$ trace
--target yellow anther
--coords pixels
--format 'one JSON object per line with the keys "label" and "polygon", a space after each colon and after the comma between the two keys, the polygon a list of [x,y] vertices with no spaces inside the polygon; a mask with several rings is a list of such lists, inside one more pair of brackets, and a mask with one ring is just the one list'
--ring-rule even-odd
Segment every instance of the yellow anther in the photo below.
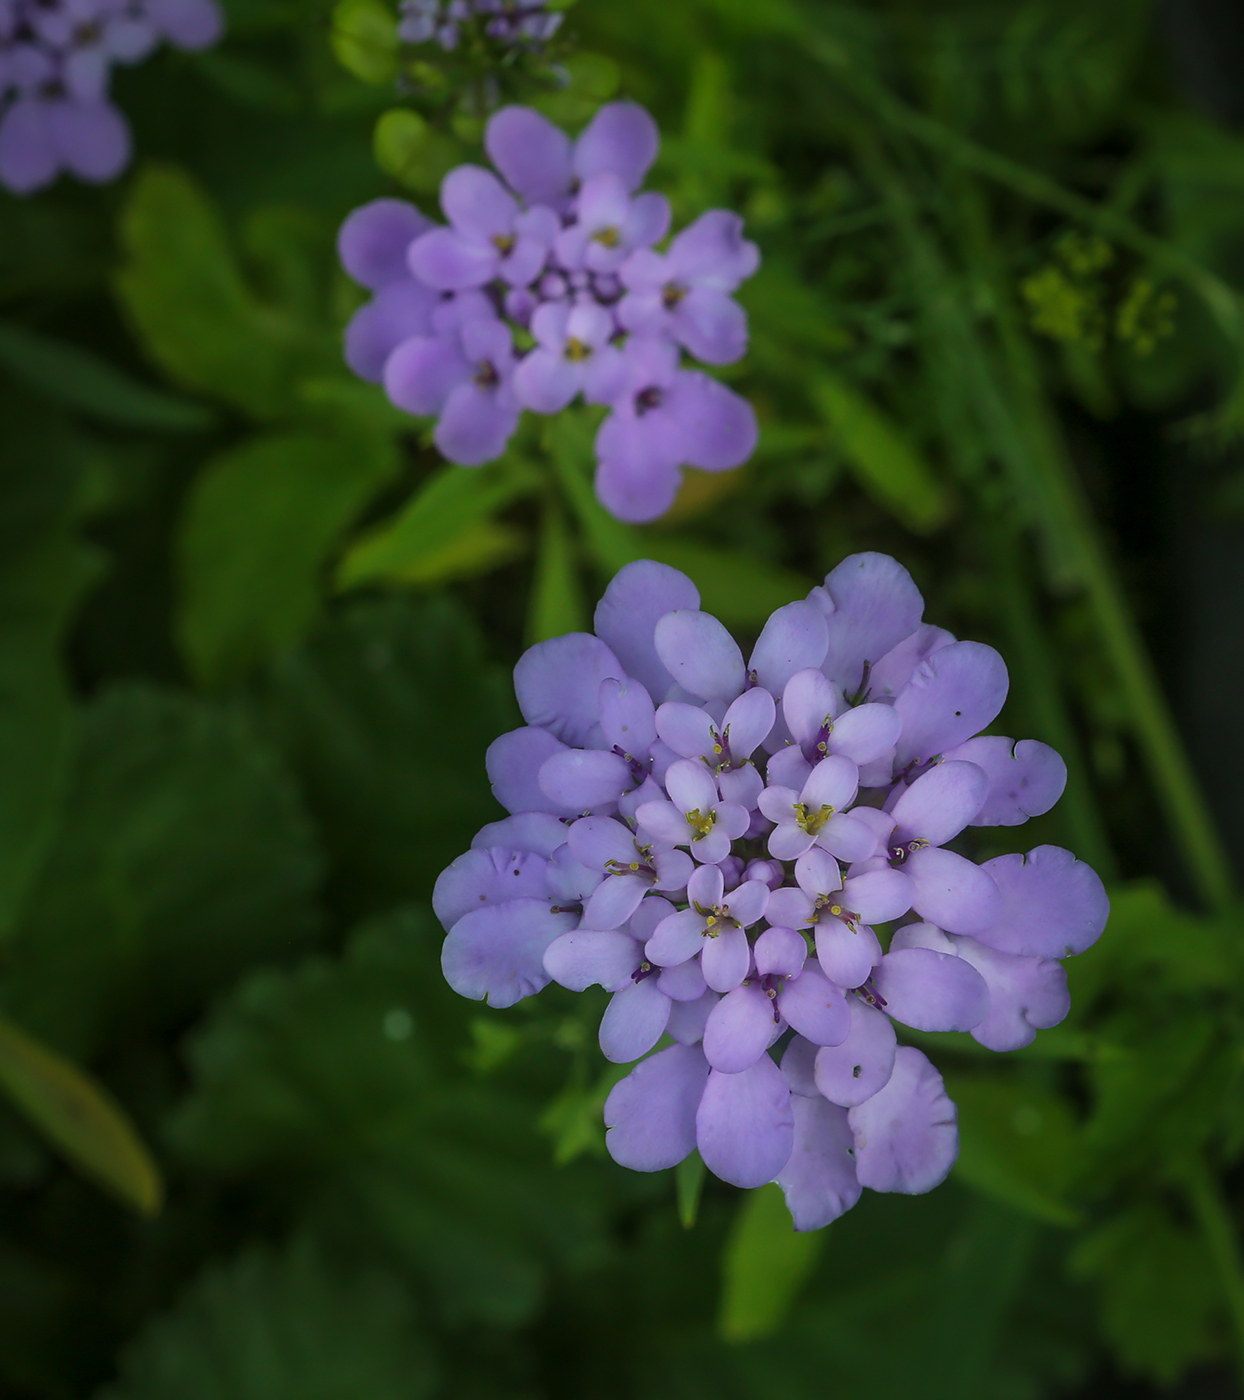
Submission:
{"label": "yellow anther", "polygon": [[630,869],[637,872],[640,867],[638,861],[634,861],[630,863]]}
{"label": "yellow anther", "polygon": [[514,235],[498,234],[493,236],[491,240],[493,244],[503,256],[508,255],[514,248],[516,241]]}
{"label": "yellow anther", "polygon": [[575,362],[586,360],[593,354],[592,346],[574,337],[569,337],[566,342],[564,353],[566,359]]}
{"label": "yellow anther", "polygon": [[698,808],[685,813],[685,817],[689,825],[695,833],[697,838],[703,838],[707,836],[714,826],[716,819],[716,813],[713,809],[704,815]]}
{"label": "yellow anther", "polygon": [[621,240],[620,231],[617,227],[610,226],[596,231],[592,236],[593,240],[608,248],[617,247]]}
{"label": "yellow anther", "polygon": [[793,806],[796,816],[797,823],[809,834],[814,836],[819,833],[829,819],[834,813],[835,809],[828,805],[822,805],[818,811],[814,813],[809,812],[806,804],[796,802]]}

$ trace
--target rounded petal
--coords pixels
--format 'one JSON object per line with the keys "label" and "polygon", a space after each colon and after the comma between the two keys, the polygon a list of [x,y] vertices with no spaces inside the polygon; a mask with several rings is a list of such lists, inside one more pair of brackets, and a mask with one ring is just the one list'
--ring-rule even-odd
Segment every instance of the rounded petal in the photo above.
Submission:
{"label": "rounded petal", "polygon": [[555,938],[575,927],[576,916],[565,913],[552,914],[547,901],[523,898],[472,910],[457,921],[446,938],[442,949],[442,970],[447,981],[456,993],[473,1000],[485,1000],[493,1007],[505,1008],[541,990],[550,980],[542,964],[545,951]]}
{"label": "rounded petal", "polygon": [[901,843],[921,837],[934,846],[941,846],[961,832],[979,811],[989,790],[989,780],[984,770],[969,762],[950,760],[937,765],[919,777],[900,796],[889,812],[895,819],[895,840]]}
{"label": "rounded petal", "polygon": [[683,702],[666,702],[657,709],[655,722],[658,735],[674,751],[686,758],[713,755],[715,741],[713,737],[714,721],[707,711]]}
{"label": "rounded petal", "polygon": [[766,1053],[748,1069],[737,1074],[710,1071],[696,1116],[696,1142],[706,1166],[720,1178],[742,1188],[757,1187],[775,1179],[789,1159],[793,1145],[794,1123],[790,1092],[781,1070]]}
{"label": "rounded petal", "polygon": [[18,98],[0,118],[0,181],[17,194],[27,194],[50,183],[59,172],[61,161],[47,121],[47,103],[31,98]]}
{"label": "rounded petal", "polygon": [[702,1041],[708,1017],[718,1000],[717,994],[706,990],[695,1000],[673,1001],[666,1029],[671,1038],[684,1045],[692,1045]]}
{"label": "rounded petal", "polygon": [[537,644],[526,651],[514,668],[515,691],[520,709],[529,723],[543,727],[573,746],[584,747],[594,725],[599,722],[599,702],[601,682],[608,678],[621,679],[625,672],[608,646],[590,633],[570,633]]}
{"label": "rounded petal", "polygon": [[646,110],[635,103],[622,101],[608,104],[601,108],[575,143],[572,160],[574,173],[582,182],[606,172],[618,175],[627,190],[636,190],[656,156],[659,145],[659,132],[655,122]]}
{"label": "rounded petal", "polygon": [[810,926],[813,920],[813,901],[799,889],[787,886],[771,892],[766,915],[770,923],[781,928],[794,930]]}
{"label": "rounded petal", "polygon": [[739,359],[746,353],[748,341],[748,322],[746,312],[734,299],[722,291],[709,287],[692,287],[679,303],[670,318],[672,332],[693,356],[707,363],[717,365],[729,364]]}
{"label": "rounded petal", "polygon": [[790,1158],[777,1177],[797,1231],[820,1229],[852,1208],[862,1192],[857,1176],[854,1155],[854,1138],[849,1124],[847,1111],[818,1096],[810,1098],[796,1095],[792,1100],[794,1139]]}
{"label": "rounded petal", "polygon": [[466,235],[472,242],[483,242],[495,236],[510,234],[519,212],[518,204],[493,173],[480,167],[467,164],[454,167],[443,179],[440,191],[440,206],[455,229]]}
{"label": "rounded petal", "polygon": [[852,1024],[849,1008],[841,990],[830,982],[818,966],[809,963],[800,975],[788,981],[778,995],[778,1006],[782,1016],[799,1034],[818,1046],[833,1046],[841,1044],[848,1036]]}
{"label": "rounded petal", "polygon": [[716,618],[705,612],[680,609],[666,614],[657,623],[654,636],[657,653],[666,669],[685,690],[703,700],[733,700],[743,689],[746,679],[742,653],[728,631]]}
{"label": "rounded petal", "polygon": [[906,685],[917,667],[935,651],[957,640],[952,634],[925,622],[872,665],[869,678],[868,693],[875,700],[893,699]]}
{"label": "rounded petal", "polygon": [[814,1071],[817,1089],[831,1102],[849,1108],[863,1103],[881,1090],[890,1078],[894,1066],[897,1044],[892,1022],[883,1013],[855,998],[848,998],[851,1021],[850,1030],[845,1040],[837,1046],[822,1048],[817,1052]]}
{"label": "rounded petal", "polygon": [[720,932],[716,938],[704,938],[701,959],[702,970],[708,987],[717,992],[726,993],[739,986],[747,976],[750,964],[750,949],[746,935],[741,928],[727,927]]}
{"label": "rounded petal", "polygon": [[910,908],[912,889],[910,882],[900,870],[880,869],[851,877],[844,884],[842,894],[843,905],[858,915],[865,924],[872,925],[889,922],[907,913]]}
{"label": "rounded petal", "polygon": [[674,237],[670,247],[669,260],[671,269],[685,280],[731,292],[740,282],[754,273],[760,262],[757,246],[742,238],[743,221],[739,215],[726,210],[708,210]]}
{"label": "rounded petal", "polygon": [[448,460],[464,466],[477,466],[501,456],[518,423],[519,409],[509,396],[479,387],[474,382],[466,382],[453,389],[449,395],[434,433],[436,446]]}
{"label": "rounded petal", "polygon": [[664,1032],[670,1015],[671,1001],[660,991],[655,976],[634,982],[613,994],[600,1025],[599,1032],[600,1047],[607,1060],[616,1063],[628,1063],[638,1058],[654,1046]]}
{"label": "rounded petal", "polygon": [[[598,446],[599,459],[594,482],[595,494],[610,513],[624,522],[639,524],[656,520],[670,509],[677,495],[681,474],[675,459],[665,452],[648,453],[639,446],[623,454],[613,455]],[[617,415],[602,425],[602,432]]]}
{"label": "rounded petal", "polygon": [[468,242],[455,229],[437,226],[410,244],[407,255],[408,266],[414,277],[428,286],[443,291],[454,291],[484,286],[496,275],[500,252],[494,247],[484,243]]}
{"label": "rounded petal", "polygon": [[222,33],[224,22],[221,10],[212,0],[146,0],[144,7],[149,22],[176,47],[189,50],[198,50],[214,44]]}
{"label": "rounded petal", "polygon": [[583,910],[583,927],[604,931],[618,929],[630,919],[651,887],[651,881],[637,875],[608,875],[594,890]]}
{"label": "rounded petal", "polygon": [[852,928],[837,918],[823,915],[815,926],[815,943],[818,961],[826,976],[837,986],[848,989],[862,986],[881,957],[881,948],[873,930],[866,925],[858,925]]}
{"label": "rounded petal", "polygon": [[128,124],[118,110],[106,101],[80,102],[66,100],[47,103],[46,119],[49,137],[64,167],[82,180],[100,184],[111,181],[125,168],[131,157],[132,145]]}
{"label": "rounded petal", "polygon": [[1005,664],[994,648],[971,641],[958,641],[939,649],[919,665],[893,703],[904,724],[896,750],[899,767],[915,760],[924,761],[954,748],[981,731],[996,718],[1006,698],[1009,683]]}
{"label": "rounded petal", "polygon": [[858,772],[855,765],[848,759],[839,755],[832,755],[816,763],[800,794],[800,800],[813,811],[826,804],[837,813],[849,806],[856,796],[858,781]]}
{"label": "rounded petal", "polygon": [[883,1001],[887,1013],[904,1024],[926,1032],[970,1031],[983,1021],[989,1010],[989,991],[979,972],[962,958],[926,948],[910,947],[887,953],[874,970],[872,984]]}
{"label": "rounded petal", "polygon": [[697,1001],[704,996],[707,989],[699,963],[694,960],[688,960],[676,966],[664,968],[660,973],[657,980],[662,991],[675,1002],[688,1002]]}
{"label": "rounded petal", "polygon": [[659,841],[666,842],[672,845],[687,844],[693,839],[694,833],[688,822],[683,810],[671,802],[654,801],[641,804],[636,811],[636,818],[644,833]]}
{"label": "rounded petal", "polygon": [[693,908],[667,916],[657,927],[645,946],[645,953],[648,959],[662,967],[676,966],[695,956],[700,951],[704,941],[704,918]]}
{"label": "rounded petal", "polygon": [[816,837],[816,843],[842,860],[850,863],[867,859],[874,854],[877,845],[875,831],[866,823],[858,820],[851,814],[838,813],[830,817]]}
{"label": "rounded petal", "polygon": [[753,954],[758,974],[762,976],[773,974],[785,977],[797,976],[803,969],[807,958],[807,945],[803,937],[790,927],[772,926],[760,934],[753,947]]}
{"label": "rounded petal", "polygon": [[638,859],[633,833],[624,823],[602,814],[580,818],[569,827],[567,841],[575,858],[589,868],[603,870],[614,862],[626,866]]}
{"label": "rounded petal", "polygon": [[891,705],[869,703],[847,710],[834,721],[829,743],[829,752],[843,755],[859,766],[874,762],[896,745],[903,722]]}
{"label": "rounded petal", "polygon": [[728,708],[722,724],[722,733],[727,737],[732,760],[736,763],[749,758],[755,750],[768,736],[776,719],[776,708],[771,693],[757,685],[736,698]]}
{"label": "rounded petal", "polygon": [[1041,846],[1024,855],[1003,855],[982,865],[1000,892],[1000,907],[996,917],[980,929],[956,929],[929,915],[932,921],[954,933],[969,933],[988,946],[1002,952],[1030,956],[1059,958],[1079,953],[1091,946],[1104,930],[1109,913],[1109,901],[1102,882],[1092,868],[1061,847]]}
{"label": "rounded petal", "polygon": [[639,560],[626,565],[611,580],[595,611],[594,630],[612,650],[629,675],[639,680],[659,704],[674,683],[657,653],[654,637],[657,622],[667,613],[678,610],[698,610],[700,601],[698,591],[687,576],[669,566],[650,560]]}
{"label": "rounded petal", "polygon": [[543,728],[527,727],[500,735],[486,750],[485,765],[494,795],[511,813],[534,812],[552,812],[567,814],[576,809],[562,808],[545,794],[538,781],[538,773],[544,762],[554,754],[567,751],[560,741]]}
{"label": "rounded petal", "polygon": [[906,569],[889,556],[871,552],[850,556],[842,561],[809,596],[827,615],[827,650],[823,668],[826,675],[849,695],[858,690],[863,683],[865,662],[874,664],[919,626],[924,601]]}
{"label": "rounded petal", "polygon": [[630,985],[642,956],[641,948],[634,938],[625,932],[578,929],[561,935],[550,944],[544,955],[544,969],[552,980],[573,991],[582,992],[590,985],[600,985],[607,991],[616,992]]}
{"label": "rounded petal", "polygon": [[865,1102],[851,1109],[848,1118],[854,1138],[856,1170],[860,1184],[876,1191],[922,1194],[941,1183],[949,1173],[958,1153],[957,1113],[946,1093],[941,1076],[920,1051],[906,1045],[897,1050],[893,1073],[885,1087]]}
{"label": "rounded petal", "polygon": [[842,888],[841,870],[836,861],[829,854],[818,848],[814,848],[799,858],[795,866],[795,877],[800,890],[811,899],[838,891]]}
{"label": "rounded petal", "polygon": [[666,402],[670,412],[678,421],[685,463],[709,471],[729,470],[741,466],[755,451],[758,435],[755,413],[750,403],[716,380],[702,373],[682,371],[669,390]]}
{"label": "rounded petal", "polygon": [[739,1073],[754,1065],[771,1043],[776,1025],[773,1002],[763,989],[754,983],[735,987],[719,1000],[709,1014],[703,1036],[704,1053],[710,1065],[716,1070],[729,1074]]}
{"label": "rounded petal", "polygon": [[558,413],[568,405],[580,389],[579,375],[574,366],[562,355],[537,346],[517,365],[513,379],[513,386],[516,397],[523,406],[544,414]]}
{"label": "rounded petal", "polygon": [[486,849],[496,846],[523,851],[530,851],[548,858],[566,843],[567,830],[564,824],[553,815],[536,812],[524,812],[484,825],[472,840],[472,849]]}
{"label": "rounded petal", "polygon": [[[432,312],[438,300],[438,293],[406,276],[383,287],[369,303],[359,308],[347,325],[344,335],[344,350],[346,362],[355,373],[371,382],[382,383],[387,360],[398,346],[413,338],[433,339]],[[438,412],[444,397],[442,393],[428,412]],[[467,372],[463,361],[462,372]]]}
{"label": "rounded petal", "polygon": [[912,907],[925,919],[950,932],[976,935],[996,923],[1002,911],[1002,900],[990,871],[950,851],[932,847],[917,850],[908,857],[903,868],[912,884]]}
{"label": "rounded petal", "polygon": [[[827,644],[827,633],[824,616],[820,609],[806,600],[798,600],[775,610],[766,622],[748,663],[749,671],[754,672],[760,685],[776,695],[784,692],[796,674],[806,671],[811,675],[820,676],[819,667],[823,661]],[[784,706],[788,703],[784,694]]]}
{"label": "rounded petal", "polygon": [[1049,811],[1062,795],[1066,785],[1067,769],[1061,757],[1051,746],[1032,740],[1013,741],[1003,737],[990,736],[971,739],[947,754],[947,758],[964,760],[977,764],[989,776],[989,790],[984,804],[970,824],[981,826],[1013,826]]}
{"label": "rounded petal", "polygon": [[510,186],[528,203],[555,204],[570,190],[572,176],[570,139],[563,131],[540,113],[530,107],[511,105],[499,109],[490,119],[485,129],[484,143],[488,156]]}
{"label": "rounded petal", "polygon": [[674,1045],[643,1061],[612,1089],[605,1103],[606,1146],[612,1158],[622,1166],[639,1171],[655,1171],[672,1167],[682,1160],[696,1147],[696,1116],[710,1069],[699,1047]]}
{"label": "rounded petal", "polygon": [[956,936],[953,940],[955,952],[979,971],[989,990],[989,1010],[986,1016],[971,1032],[974,1039],[991,1050],[1010,1051],[1032,1043],[1037,1029],[1045,1029],[1061,1023],[1071,1007],[1065,968],[1055,959],[1017,956],[997,951],[972,938]]}
{"label": "rounded petal", "polygon": [[809,1097],[821,1097],[815,1082],[814,1075],[815,1059],[819,1049],[801,1036],[793,1035],[781,1059],[781,1068],[793,1094]]}
{"label": "rounded petal", "polygon": [[714,865],[702,865],[694,871],[687,888],[687,897],[690,902],[707,909],[721,904],[724,888],[724,875],[722,870]]}
{"label": "rounded petal", "polygon": [[337,237],[338,254],[347,273],[361,285],[376,290],[389,283],[409,280],[407,252],[411,243],[432,227],[432,223],[413,205],[401,199],[381,198],[372,201],[354,210],[343,223]]}
{"label": "rounded petal", "polygon": [[437,337],[415,336],[400,343],[389,355],[383,367],[383,382],[388,397],[396,406],[416,415],[431,416],[441,412],[451,392],[469,378],[471,371],[469,365],[455,344]]}
{"label": "rounded petal", "polygon": [[731,892],[726,902],[731,916],[744,928],[750,927],[765,913],[771,893],[767,884],[760,880],[749,879],[742,882]]}
{"label": "rounded petal", "polygon": [[495,848],[473,848],[457,858],[437,878],[432,897],[432,906],[435,914],[447,931],[470,910],[520,897],[548,900],[548,860],[537,853]]}
{"label": "rounded petal", "polygon": [[671,800],[678,809],[684,813],[698,810],[705,815],[717,805],[719,797],[716,785],[704,763],[698,759],[680,759],[669,766],[665,779],[665,786]]}
{"label": "rounded petal", "polygon": [[806,853],[814,843],[814,837],[792,821],[786,821],[778,824],[769,835],[767,845],[768,852],[776,859],[782,861],[796,860]]}
{"label": "rounded petal", "polygon": [[539,770],[538,783],[544,794],[560,809],[576,812],[583,812],[615,802],[633,783],[630,767],[625,759],[611,752],[598,750],[563,749],[546,760]]}
{"label": "rounded petal", "polygon": [[599,695],[602,732],[607,742],[634,756],[645,756],[656,739],[655,712],[652,700],[646,688],[639,682],[628,678],[620,680],[609,678],[602,682]]}

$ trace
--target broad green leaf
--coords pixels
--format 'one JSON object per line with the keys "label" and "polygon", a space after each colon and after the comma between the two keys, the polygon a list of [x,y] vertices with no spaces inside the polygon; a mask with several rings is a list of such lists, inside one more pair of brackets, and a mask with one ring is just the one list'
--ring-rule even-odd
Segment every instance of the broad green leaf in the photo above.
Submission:
{"label": "broad green leaf", "polygon": [[550,501],[545,506],[534,582],[528,611],[527,640],[529,645],[571,632],[587,630],[587,611],[574,548],[563,514],[556,502]]}
{"label": "broad green leaf", "polygon": [[728,1342],[748,1342],[763,1339],[779,1329],[804,1282],[815,1266],[826,1241],[826,1230],[796,1233],[780,1187],[771,1184],[747,1193],[740,1202],[722,1259],[722,1293],[718,1323],[719,1334]]}
{"label": "broad green leaf", "polygon": [[319,628],[302,649],[277,659],[265,690],[264,708],[269,729],[299,775],[333,859],[336,895],[355,913],[369,912],[404,899],[428,897],[438,873],[468,846],[479,826],[504,814],[489,791],[484,765],[485,749],[499,734],[520,724],[508,672],[485,660],[479,630],[470,615],[448,598],[395,597],[351,605]]}
{"label": "broad green leaf", "polygon": [[919,533],[932,532],[946,523],[952,511],[951,498],[906,433],[860,391],[845,380],[819,369],[808,385],[815,405],[819,408],[862,488],[902,524]]}
{"label": "broad green leaf", "polygon": [[253,438],[206,464],[191,490],[180,532],[179,557],[182,597],[178,621],[179,640],[193,674],[204,684],[217,685],[237,679],[253,666],[295,642],[315,617],[321,596],[321,575],[326,559],[340,537],[398,465],[393,441],[379,434],[347,430],[344,424]]}
{"label": "broad green leaf", "polygon": [[1054,1225],[1070,1226],[1079,1222],[1079,1212],[1064,1196],[1081,1152],[1072,1110],[1063,1098],[1013,1077],[959,1074],[946,1075],[947,1091],[959,1110],[960,1150],[954,1173],[960,1180],[1020,1211]]}
{"label": "broad green leaf", "polygon": [[368,83],[379,84],[391,83],[397,74],[398,34],[393,12],[377,0],[339,0],[332,12],[332,47],[340,63],[348,70]]}
{"label": "broad green leaf", "polygon": [[[337,585],[345,589],[381,579],[426,583],[466,573],[481,572],[501,561],[518,541],[514,532],[499,528],[479,533],[479,528],[490,516],[532,488],[534,475],[518,461],[511,459],[496,465],[470,470],[450,465],[438,469],[415,493],[394,518],[364,535],[348,549],[337,571]],[[484,568],[471,567],[482,560]]]}
{"label": "broad green leaf", "polygon": [[318,933],[318,914],[312,898],[321,871],[312,835],[286,773],[239,713],[150,689],[129,687],[108,692],[86,711],[59,828],[28,894],[9,945],[4,1001],[35,1034],[85,1060],[116,1032],[170,1026],[258,958],[283,958],[308,946]]}
{"label": "broad green leaf", "polygon": [[0,364],[35,391],[101,421],[129,427],[170,431],[193,431],[210,425],[211,413],[202,406],[153,389],[92,352],[13,323],[0,323]]}
{"label": "broad green leaf", "polygon": [[126,259],[115,280],[119,296],[148,351],[179,384],[215,395],[257,417],[271,417],[287,406],[291,396],[291,375],[301,368],[306,332],[273,310],[260,305],[243,282],[218,217],[205,194],[188,175],[173,166],[145,166],[133,183],[120,220],[120,240]]}
{"label": "broad green leaf", "polygon": [[598,1225],[582,1167],[556,1168],[535,1125],[546,1084],[527,1056],[483,1079],[469,1074],[461,1061],[473,1008],[446,988],[438,967],[443,932],[423,908],[394,911],[356,935],[342,961],[313,960],[292,973],[256,972],[219,1010],[190,1046],[196,1089],[174,1121],[174,1141],[199,1171],[317,1173],[317,1220],[356,1249],[361,1239],[399,1259],[430,1286],[437,1308],[449,1319],[515,1323],[531,1315],[548,1258],[572,1259],[592,1245]]}
{"label": "broad green leaf", "polygon": [[405,108],[394,108],[380,117],[375,128],[373,143],[376,162],[383,170],[404,185],[418,193],[431,194],[437,190],[444,175],[462,159],[463,152],[458,143],[433,127],[418,112]]}
{"label": "broad green leaf", "polygon": [[1174,1220],[1163,1206],[1143,1202],[1106,1221],[1081,1238],[1069,1260],[1074,1274],[1097,1282],[1100,1292],[1101,1318],[1106,1337],[1125,1369],[1168,1386],[1193,1363],[1211,1358],[1217,1351],[1218,1276],[1214,1260],[1202,1238]]}
{"label": "broad green leaf", "polygon": [[122,1354],[119,1378],[99,1393],[99,1400],[284,1400],[421,1400],[433,1392],[437,1371],[410,1291],[386,1268],[331,1257],[305,1237],[277,1252],[253,1245],[228,1264],[214,1264],[202,1272],[169,1310],[153,1315]]}
{"label": "broad green leaf", "polygon": [[100,1085],[64,1058],[45,1047],[8,1021],[0,1018],[0,1088],[77,1168],[143,1215],[154,1215],[160,1208],[163,1190],[158,1168],[125,1114]]}

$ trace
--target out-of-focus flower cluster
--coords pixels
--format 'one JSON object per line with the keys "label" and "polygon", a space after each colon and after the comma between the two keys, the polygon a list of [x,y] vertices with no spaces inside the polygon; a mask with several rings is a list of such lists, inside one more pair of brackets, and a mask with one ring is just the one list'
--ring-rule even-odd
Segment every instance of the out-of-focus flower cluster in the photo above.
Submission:
{"label": "out-of-focus flower cluster", "polygon": [[141,61],[163,39],[182,49],[198,49],[214,44],[222,29],[222,15],[214,0],[0,0],[0,182],[17,193],[27,193],[51,183],[63,170],[87,181],[103,183],[114,178],[130,160],[131,144],[127,122],[107,96],[112,65]]}
{"label": "out-of-focus flower cluster", "polygon": [[500,456],[524,409],[555,415],[579,396],[612,409],[597,435],[597,494],[610,511],[628,521],[656,519],[673,503],[684,464],[717,471],[740,466],[756,445],[756,423],[750,404],[702,371],[683,367],[684,351],[709,364],[728,364],[745,353],[747,316],[730,294],[759,264],[756,247],[742,238],[742,220],[730,211],[710,210],[673,238],[665,253],[654,250],[670,231],[670,208],[663,194],[637,191],[659,148],[657,128],[646,111],[630,102],[605,105],[575,142],[535,110],[512,105],[493,115],[486,128],[485,148],[501,176],[468,164],[447,174],[439,197],[448,224],[435,226],[409,203],[385,198],[358,209],[346,221],[338,241],[342,260],[349,274],[376,293],[346,328],[346,359],[358,375],[383,384],[393,404],[414,414],[438,417],[434,441],[448,459],[470,467]]}
{"label": "out-of-focus flower cluster", "polygon": [[[1099,877],[1067,851],[1050,845],[976,864],[951,846],[968,826],[1016,826],[1056,803],[1067,776],[1061,758],[1042,742],[981,735],[1002,709],[1009,677],[997,651],[922,622],[923,600],[906,570],[885,555],[850,556],[807,596],[773,613],[748,660],[684,575],[649,560],[626,566],[610,584],[595,614],[595,634],[568,634],[529,649],[514,670],[524,727],[496,739],[485,758],[494,793],[511,815],[487,826],[438,880],[433,905],[446,930],[443,972],[458,993],[505,1008],[554,981],[579,992],[597,983],[613,994],[600,1026],[600,1047],[611,1062],[640,1061],[605,1103],[608,1149],[619,1163],[643,1171],[672,1167],[697,1148],[709,1170],[743,1188],[779,1181],[798,1229],[820,1228],[853,1205],[864,1188],[920,1194],[942,1181],[958,1154],[956,1112],[937,1071],[919,1049],[899,1043],[894,1023],[927,1032],[962,1031],[997,1052],[1025,1046],[1069,1011],[1063,956],[1084,951],[1103,931],[1109,905]],[[874,927],[900,921],[884,946]]]}
{"label": "out-of-focus flower cluster", "polygon": [[485,37],[511,50],[542,45],[556,33],[564,17],[560,10],[551,9],[545,0],[401,0],[398,36],[403,42],[414,44],[434,42],[449,53],[459,46],[463,27],[472,23],[479,25]]}

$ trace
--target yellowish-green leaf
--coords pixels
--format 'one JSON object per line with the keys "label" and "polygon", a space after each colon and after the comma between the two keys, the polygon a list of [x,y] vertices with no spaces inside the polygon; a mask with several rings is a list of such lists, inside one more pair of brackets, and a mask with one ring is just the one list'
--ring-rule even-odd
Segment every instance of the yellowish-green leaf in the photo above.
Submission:
{"label": "yellowish-green leaf", "polygon": [[431,194],[435,192],[444,176],[462,157],[462,150],[454,140],[433,128],[421,115],[409,109],[395,108],[383,114],[378,120],[373,139],[375,159],[383,170],[401,183],[418,192]]}
{"label": "yellowish-green leaf", "polygon": [[825,1243],[826,1231],[796,1233],[779,1186],[771,1184],[745,1194],[726,1242],[722,1263],[723,1287],[718,1324],[719,1335],[728,1342],[750,1342],[769,1336],[780,1328],[799,1290],[815,1266]]}
{"label": "yellowish-green leaf", "polygon": [[396,76],[398,39],[396,18],[392,10],[376,0],[339,0],[333,10],[332,47],[340,63],[349,71],[368,83],[381,84],[392,82]]}
{"label": "yellowish-green leaf", "polygon": [[0,1085],[9,1097],[73,1165],[143,1215],[154,1215],[162,1205],[163,1189],[157,1166],[125,1114],[104,1089],[75,1066],[5,1020],[0,1020]]}
{"label": "yellowish-green leaf", "polygon": [[861,487],[882,507],[908,528],[921,533],[932,532],[947,522],[953,506],[949,494],[906,433],[887,414],[847,381],[823,371],[810,382],[812,396]]}
{"label": "yellowish-green leaf", "polygon": [[346,554],[337,572],[337,587],[347,589],[380,579],[429,583],[452,573],[479,572],[512,555],[521,538],[517,532],[490,521],[491,528],[482,528],[482,521],[530,489],[535,479],[532,472],[513,457],[496,465],[470,470],[450,465],[437,470],[413,495],[397,515],[356,541]]}

